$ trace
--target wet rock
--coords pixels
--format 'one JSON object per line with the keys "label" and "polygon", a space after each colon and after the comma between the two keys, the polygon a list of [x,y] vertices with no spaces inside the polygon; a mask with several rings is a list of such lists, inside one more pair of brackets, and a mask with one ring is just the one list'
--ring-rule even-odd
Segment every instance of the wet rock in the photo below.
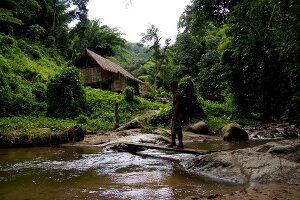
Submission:
{"label": "wet rock", "polygon": [[196,173],[197,175],[209,177],[213,179],[219,180],[221,181],[233,183],[244,184],[248,182],[248,178],[244,175],[239,166],[235,165],[235,161],[232,156],[230,152],[217,152],[219,153],[214,153],[202,156],[194,159],[185,164],[184,164],[187,170],[188,168],[188,171]]}
{"label": "wet rock", "polygon": [[300,160],[300,142],[284,141],[281,141],[277,142],[271,142],[260,146],[255,148],[256,151],[259,152],[269,153],[289,160],[299,162]]}
{"label": "wet rock", "polygon": [[300,130],[297,125],[288,123],[281,123],[275,124],[277,123],[270,123],[272,124],[267,124],[253,125],[244,127],[244,131],[245,129],[247,133],[248,132],[250,138],[257,138],[261,139],[266,138],[285,138],[287,139],[298,138],[300,134]]}
{"label": "wet rock", "polygon": [[296,129],[294,125],[290,126],[285,128],[285,132],[283,136],[284,138],[289,139],[293,139],[298,138],[298,133],[299,135],[300,131]]}
{"label": "wet rock", "polygon": [[194,133],[199,134],[209,135],[210,133],[210,132],[209,128],[205,122],[201,121],[200,121],[196,123],[191,125],[188,129],[188,131],[190,131]]}
{"label": "wet rock", "polygon": [[121,131],[140,128],[142,127],[142,124],[138,118],[136,118],[134,119],[122,126],[115,130],[116,131]]}
{"label": "wet rock", "polygon": [[249,140],[249,137],[247,132],[240,127],[241,126],[235,123],[230,123],[232,124],[227,124],[227,125],[223,127],[221,131],[223,135],[223,139],[225,140],[232,141],[245,141]]}
{"label": "wet rock", "polygon": [[187,170],[198,174],[214,178],[219,180],[240,183],[244,183],[248,182],[253,183],[259,183],[282,182],[292,184],[300,184],[300,173],[299,152],[300,144],[299,139],[295,141],[272,142],[264,145],[252,148],[223,152],[218,152],[193,159],[184,164]]}
{"label": "wet rock", "polygon": [[78,125],[75,125],[75,126],[68,129],[61,134],[60,135],[60,142],[61,144],[66,143],[73,142],[78,142],[83,140],[85,135],[85,131]]}
{"label": "wet rock", "polygon": [[125,142],[142,143],[157,144],[164,145],[169,143],[169,139],[165,137],[159,135],[151,134],[141,134],[137,135],[129,136],[121,138],[120,139],[115,141],[116,142]]}
{"label": "wet rock", "polygon": [[117,144],[113,144],[106,147],[105,149],[109,151],[127,152],[134,154],[139,151],[145,150],[143,148],[137,147],[130,145],[128,145],[124,143],[115,143]]}
{"label": "wet rock", "polygon": [[238,165],[240,165],[244,174],[248,174],[249,182],[261,183],[278,182],[283,182],[291,184],[296,184],[300,183],[300,164],[274,155],[268,152],[266,153],[259,153],[252,150],[254,149],[245,149],[243,150],[234,151],[233,155],[237,161]]}
{"label": "wet rock", "polygon": [[59,145],[60,143],[60,138],[58,134],[52,133],[50,136],[50,145],[53,147],[55,147]]}
{"label": "wet rock", "polygon": [[126,145],[126,143],[141,143],[152,144],[165,145],[169,143],[169,139],[165,137],[159,135],[151,134],[138,134],[140,135],[129,136],[123,137],[111,143],[108,143],[104,146],[106,146],[106,149],[111,150],[123,152],[131,152],[131,153],[139,151],[144,150],[143,148],[139,148],[133,147],[130,145]]}

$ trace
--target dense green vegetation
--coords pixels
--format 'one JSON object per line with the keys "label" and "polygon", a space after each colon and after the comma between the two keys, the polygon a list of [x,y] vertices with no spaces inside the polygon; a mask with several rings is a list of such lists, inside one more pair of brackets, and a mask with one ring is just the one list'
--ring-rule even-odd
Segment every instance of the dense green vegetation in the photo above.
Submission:
{"label": "dense green vegetation", "polygon": [[58,54],[55,49],[49,49],[40,44],[31,43],[22,39],[17,39],[0,33],[0,70],[0,117],[0,140],[13,144],[23,142],[25,143],[25,139],[33,139],[41,136],[60,132],[69,127],[79,124],[86,130],[106,130],[113,129],[115,125],[114,103],[118,102],[120,106],[119,110],[120,120],[122,124],[126,122],[136,115],[145,110],[154,109],[158,109],[163,105],[159,103],[154,103],[132,94],[131,92],[130,101],[126,100],[123,94],[119,94],[108,91],[98,90],[83,87],[83,82],[78,70],[67,66],[65,59]]}
{"label": "dense green vegetation", "polygon": [[245,117],[266,120],[278,119],[284,116],[296,119],[290,109],[290,105],[294,104],[294,100],[298,99],[300,90],[299,79],[300,72],[299,47],[300,42],[299,35],[300,27],[299,16],[300,2],[295,0],[278,1],[274,0],[247,0],[239,1],[233,0],[229,1],[225,0],[213,1],[193,0],[191,6],[187,7],[180,20],[180,27],[184,30],[178,36],[176,43],[180,68],[179,73],[181,77],[188,74],[195,78],[199,93],[205,98],[222,102],[225,93],[233,95],[234,103],[240,113]]}
{"label": "dense green vegetation", "polygon": [[[32,0],[2,0],[0,7],[0,138],[4,137],[9,141],[25,135],[49,134],[79,123],[87,130],[114,129],[114,103],[120,103],[120,121],[124,123],[143,110],[152,109],[160,109],[162,113],[147,120],[153,126],[168,125],[172,106],[152,102],[133,95],[130,89],[126,89],[125,95],[99,90],[93,90],[83,86],[82,78],[78,70],[72,68],[72,61],[83,49],[87,48],[121,65],[147,84],[150,91],[145,98],[152,100],[163,97],[171,100],[169,85],[174,80],[180,80],[182,86],[180,90],[193,101],[193,111],[198,114],[195,120],[205,117],[206,122],[215,130],[227,123],[233,121],[244,123],[250,120],[290,120],[299,121],[300,106],[300,34],[300,0],[285,0],[281,1],[271,0],[221,0],[217,1],[199,0],[192,0],[191,5],[187,6],[178,23],[180,32],[173,44],[168,39],[162,43],[158,28],[152,25],[142,35],[140,44],[133,44],[122,38],[122,34],[118,29],[102,24],[100,20],[91,20],[87,18],[87,8],[88,0],[46,0],[42,1]],[[68,25],[75,20],[79,21],[73,28]]]}

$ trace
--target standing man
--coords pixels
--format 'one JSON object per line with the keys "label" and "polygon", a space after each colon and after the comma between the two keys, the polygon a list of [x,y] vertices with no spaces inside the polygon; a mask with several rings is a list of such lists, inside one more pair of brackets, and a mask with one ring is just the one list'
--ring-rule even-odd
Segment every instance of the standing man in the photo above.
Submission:
{"label": "standing man", "polygon": [[171,134],[172,142],[166,147],[172,147],[176,146],[176,135],[177,135],[179,143],[177,147],[175,148],[182,149],[184,148],[183,142],[182,125],[183,115],[181,111],[182,109],[180,108],[184,105],[180,105],[182,104],[181,98],[182,98],[178,92],[178,83],[177,81],[173,81],[171,84],[171,90],[173,94],[173,105],[171,127]]}

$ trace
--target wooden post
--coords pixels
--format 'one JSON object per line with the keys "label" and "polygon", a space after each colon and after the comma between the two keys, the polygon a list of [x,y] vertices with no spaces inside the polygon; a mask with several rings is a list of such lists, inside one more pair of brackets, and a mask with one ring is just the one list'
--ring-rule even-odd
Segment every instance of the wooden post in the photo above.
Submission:
{"label": "wooden post", "polygon": [[119,116],[119,104],[117,101],[115,104],[115,128],[118,128],[119,126],[120,117]]}

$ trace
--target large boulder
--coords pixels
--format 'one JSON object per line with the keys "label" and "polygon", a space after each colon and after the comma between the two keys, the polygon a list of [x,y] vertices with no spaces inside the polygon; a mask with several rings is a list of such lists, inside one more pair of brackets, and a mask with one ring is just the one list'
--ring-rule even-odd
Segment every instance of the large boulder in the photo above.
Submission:
{"label": "large boulder", "polygon": [[188,129],[188,131],[190,131],[194,133],[199,134],[209,135],[210,133],[210,132],[209,128],[205,122],[201,121],[200,121],[196,123],[191,125]]}
{"label": "large boulder", "polygon": [[249,140],[249,137],[247,132],[240,127],[241,126],[235,123],[230,123],[223,127],[221,130],[223,136],[223,140],[232,141],[245,141]]}
{"label": "large boulder", "polygon": [[115,130],[116,131],[121,131],[140,128],[142,127],[142,125],[141,121],[137,118],[136,118],[132,120],[120,127]]}
{"label": "large boulder", "polygon": [[50,136],[50,146],[55,147],[57,147],[60,143],[60,136],[58,134],[54,133],[53,132]]}
{"label": "large boulder", "polygon": [[85,136],[85,132],[79,125],[75,125],[75,126],[68,129],[61,134],[60,135],[60,142],[61,144],[66,143],[72,142],[72,143],[81,141],[83,140]]}
{"label": "large boulder", "polygon": [[287,159],[292,161],[299,162],[300,162],[300,143],[298,139],[297,141],[299,142],[293,142],[289,140],[283,140],[285,141],[275,142],[270,142],[266,144],[255,148],[257,152],[269,153],[273,155]]}
{"label": "large boulder", "polygon": [[107,150],[110,150],[122,152],[131,152],[131,153],[143,150],[145,148],[129,145],[127,143],[148,144],[165,145],[170,143],[169,139],[163,136],[158,135],[154,134],[138,134],[140,135],[135,135],[123,137],[110,143],[107,143],[105,146]]}
{"label": "large boulder", "polygon": [[218,152],[201,156],[185,162],[183,164],[188,171],[199,175],[213,178],[222,181],[238,183],[259,183],[264,184],[274,182],[278,182],[290,184],[300,184],[300,169],[299,156],[300,140],[294,141],[288,141],[268,143],[264,145],[252,148],[242,149],[232,151]]}

